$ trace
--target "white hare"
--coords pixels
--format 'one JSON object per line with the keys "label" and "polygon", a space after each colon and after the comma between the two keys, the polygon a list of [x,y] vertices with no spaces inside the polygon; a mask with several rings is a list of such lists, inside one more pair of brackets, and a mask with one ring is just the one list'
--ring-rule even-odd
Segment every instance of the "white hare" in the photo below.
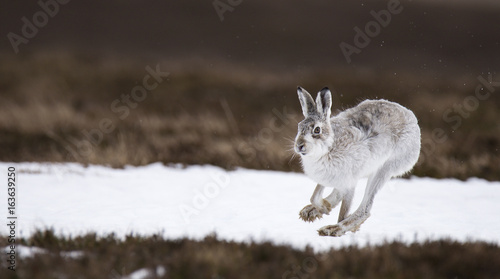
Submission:
{"label": "white hare", "polygon": [[[365,100],[355,107],[344,111],[331,118],[332,95],[328,88],[323,88],[318,94],[315,102],[311,95],[299,86],[298,95],[305,119],[298,124],[298,133],[295,140],[295,152],[301,155],[302,165],[305,173],[318,183],[310,200],[311,204],[304,207],[299,214],[301,219],[311,222],[329,212],[342,201],[337,225],[331,225],[320,228],[318,233],[323,236],[340,236],[349,231],[356,232],[369,215],[376,192],[392,177],[402,175],[411,170],[417,161],[420,153],[420,130],[417,119],[411,111],[396,103],[384,100]],[[359,208],[349,215],[349,211],[357,182],[360,178],[369,178],[364,196]],[[333,188],[332,193],[323,199],[323,190],[327,187]]]}

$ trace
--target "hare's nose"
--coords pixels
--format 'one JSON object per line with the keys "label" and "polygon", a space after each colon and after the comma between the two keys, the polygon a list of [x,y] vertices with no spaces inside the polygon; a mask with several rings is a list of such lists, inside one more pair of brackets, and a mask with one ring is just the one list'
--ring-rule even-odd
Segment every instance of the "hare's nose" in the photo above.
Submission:
{"label": "hare's nose", "polygon": [[301,144],[297,145],[297,150],[302,153],[305,152],[305,144]]}

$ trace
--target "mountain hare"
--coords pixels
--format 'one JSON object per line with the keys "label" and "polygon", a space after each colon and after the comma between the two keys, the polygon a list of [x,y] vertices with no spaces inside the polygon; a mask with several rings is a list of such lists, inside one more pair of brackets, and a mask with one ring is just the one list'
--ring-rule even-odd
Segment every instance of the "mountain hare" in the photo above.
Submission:
{"label": "mountain hare", "polygon": [[[298,86],[298,95],[305,119],[299,123],[294,148],[296,153],[300,154],[304,172],[318,183],[310,200],[311,204],[304,207],[299,214],[301,219],[311,222],[329,212],[342,201],[337,225],[321,227],[318,232],[321,236],[340,236],[349,231],[355,232],[369,216],[375,195],[380,188],[392,177],[402,175],[411,170],[417,161],[420,153],[420,130],[417,119],[411,111],[396,103],[384,100],[365,100],[355,107],[346,110],[331,118],[332,95],[328,88],[324,88],[317,94],[316,103],[308,92]],[[363,199],[358,209],[349,215],[355,188],[358,180],[367,177],[368,181]],[[333,188],[332,193],[323,199],[323,190],[327,187]]]}

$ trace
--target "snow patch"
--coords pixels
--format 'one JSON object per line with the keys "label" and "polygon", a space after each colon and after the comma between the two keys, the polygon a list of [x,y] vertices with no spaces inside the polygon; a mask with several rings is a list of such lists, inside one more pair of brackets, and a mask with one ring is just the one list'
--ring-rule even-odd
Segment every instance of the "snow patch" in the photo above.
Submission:
{"label": "snow patch", "polygon": [[[158,163],[141,167],[126,166],[123,170],[93,165],[86,167],[76,164],[12,163],[0,163],[0,180],[7,181],[7,168],[14,165],[17,174],[18,228],[17,237],[30,237],[36,230],[52,228],[58,234],[74,236],[92,232],[102,235],[113,233],[120,237],[133,233],[143,235],[160,234],[167,238],[187,237],[200,239],[211,233],[216,233],[218,238],[237,241],[269,241],[279,244],[288,244],[301,249],[308,245],[318,251],[354,244],[362,246],[369,244],[381,244],[385,241],[399,240],[404,242],[423,241],[429,239],[449,238],[460,241],[478,240],[500,243],[500,222],[497,222],[500,209],[500,182],[490,182],[473,177],[465,182],[453,179],[438,180],[429,178],[393,179],[377,194],[370,217],[361,227],[360,231],[338,238],[318,236],[317,231],[322,226],[336,223],[339,207],[315,223],[306,223],[298,219],[298,212],[308,204],[316,183],[302,174],[240,169],[228,171],[213,166],[167,167]],[[366,181],[359,181],[354,201],[353,211],[361,201]],[[6,191],[0,191],[0,208],[7,209]],[[0,234],[8,235],[7,226],[1,226]],[[182,208],[192,208],[188,218]],[[30,255],[34,251],[19,251]]]}

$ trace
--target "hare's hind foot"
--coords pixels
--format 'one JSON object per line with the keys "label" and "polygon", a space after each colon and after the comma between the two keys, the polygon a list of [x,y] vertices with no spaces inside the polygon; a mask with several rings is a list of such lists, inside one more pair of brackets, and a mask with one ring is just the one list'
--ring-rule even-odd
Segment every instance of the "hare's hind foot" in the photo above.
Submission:
{"label": "hare's hind foot", "polygon": [[321,228],[317,231],[320,236],[333,236],[338,237],[343,235],[350,231],[352,232],[356,232],[358,231],[360,227],[369,216],[369,214],[366,215],[359,218],[355,219],[352,217],[353,215],[350,216],[343,221],[335,225],[331,225],[325,226]]}
{"label": "hare's hind foot", "polygon": [[359,230],[359,225],[353,228],[349,229],[339,224],[335,224],[337,225],[331,225],[325,226],[321,228],[317,231],[320,236],[330,236],[339,237],[345,234],[349,231],[355,232]]}
{"label": "hare's hind foot", "polygon": [[299,214],[299,218],[307,222],[312,222],[316,220],[317,219],[321,219],[323,215],[324,214],[328,215],[331,210],[332,210],[332,206],[331,205],[327,200],[323,199],[322,201],[322,205],[318,207],[311,204],[306,206],[301,210]]}
{"label": "hare's hind foot", "polygon": [[341,225],[337,224],[335,225],[331,225],[325,226],[321,228],[318,230],[318,234],[321,236],[333,236],[338,237],[344,235],[346,232],[344,228]]}

